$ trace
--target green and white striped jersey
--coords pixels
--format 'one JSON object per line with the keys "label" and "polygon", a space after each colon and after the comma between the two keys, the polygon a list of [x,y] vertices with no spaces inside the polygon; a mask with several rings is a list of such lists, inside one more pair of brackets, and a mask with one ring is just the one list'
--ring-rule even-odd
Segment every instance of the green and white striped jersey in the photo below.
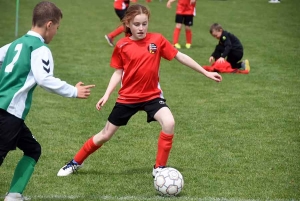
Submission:
{"label": "green and white striped jersey", "polygon": [[47,90],[65,97],[77,97],[77,88],[53,76],[54,65],[51,51],[45,43],[43,38],[37,33],[29,30],[28,33],[11,43],[0,48],[0,64],[3,63],[0,67],[0,107],[9,113],[24,120],[29,111],[32,103],[32,97],[34,89],[38,85]]}

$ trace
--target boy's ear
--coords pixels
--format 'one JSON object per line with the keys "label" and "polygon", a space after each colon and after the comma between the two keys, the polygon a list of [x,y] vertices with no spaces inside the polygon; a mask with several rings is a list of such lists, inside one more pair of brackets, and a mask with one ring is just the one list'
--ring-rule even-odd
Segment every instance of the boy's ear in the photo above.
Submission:
{"label": "boy's ear", "polygon": [[53,25],[53,22],[52,21],[48,21],[46,24],[46,28],[48,29],[52,27],[51,26]]}

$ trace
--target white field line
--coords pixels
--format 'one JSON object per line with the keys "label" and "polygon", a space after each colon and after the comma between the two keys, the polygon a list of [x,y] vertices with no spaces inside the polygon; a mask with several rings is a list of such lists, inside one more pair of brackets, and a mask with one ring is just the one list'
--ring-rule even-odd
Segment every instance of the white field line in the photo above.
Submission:
{"label": "white field line", "polygon": [[171,198],[158,196],[149,197],[135,196],[124,196],[120,197],[116,196],[90,196],[70,195],[36,195],[32,196],[25,196],[25,200],[39,201],[48,200],[81,200],[83,201],[90,200],[119,201],[127,200],[134,201],[149,201],[164,200],[168,200],[189,201],[296,201],[300,199],[289,199],[291,200],[283,199],[265,199],[261,200],[257,199],[253,199],[231,198],[221,198],[207,197],[201,198],[184,196],[172,197]]}

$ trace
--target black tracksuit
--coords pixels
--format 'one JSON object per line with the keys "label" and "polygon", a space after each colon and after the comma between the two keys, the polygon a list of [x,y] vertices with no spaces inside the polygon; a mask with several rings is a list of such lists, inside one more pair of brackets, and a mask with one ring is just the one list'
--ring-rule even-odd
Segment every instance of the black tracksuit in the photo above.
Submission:
{"label": "black tracksuit", "polygon": [[213,56],[215,59],[216,60],[220,58],[220,57],[227,58],[226,60],[231,64],[232,68],[241,68],[241,62],[238,62],[242,59],[243,55],[243,47],[240,41],[236,36],[231,33],[227,32],[228,31],[223,30],[222,34],[219,40],[219,42],[211,56]]}

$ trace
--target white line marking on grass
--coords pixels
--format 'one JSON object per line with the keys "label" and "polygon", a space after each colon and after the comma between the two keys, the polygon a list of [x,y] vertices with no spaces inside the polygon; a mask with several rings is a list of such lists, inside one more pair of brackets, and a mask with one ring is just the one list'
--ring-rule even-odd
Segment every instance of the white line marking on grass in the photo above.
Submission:
{"label": "white line marking on grass", "polygon": [[[166,200],[171,200],[194,201],[262,201],[259,199],[252,199],[230,198],[220,198],[206,197],[202,198],[183,196],[171,197],[171,198],[159,196],[159,195],[151,197],[133,196],[95,196],[97,195],[93,196],[71,195],[35,195],[33,196],[25,196],[25,200],[33,200],[31,201],[40,200],[38,201],[47,200],[99,200],[110,201],[108,200],[117,201],[129,200],[132,201],[145,201]],[[268,199],[268,201],[295,201],[298,199],[289,199],[291,200],[283,199],[276,199],[274,200]]]}

